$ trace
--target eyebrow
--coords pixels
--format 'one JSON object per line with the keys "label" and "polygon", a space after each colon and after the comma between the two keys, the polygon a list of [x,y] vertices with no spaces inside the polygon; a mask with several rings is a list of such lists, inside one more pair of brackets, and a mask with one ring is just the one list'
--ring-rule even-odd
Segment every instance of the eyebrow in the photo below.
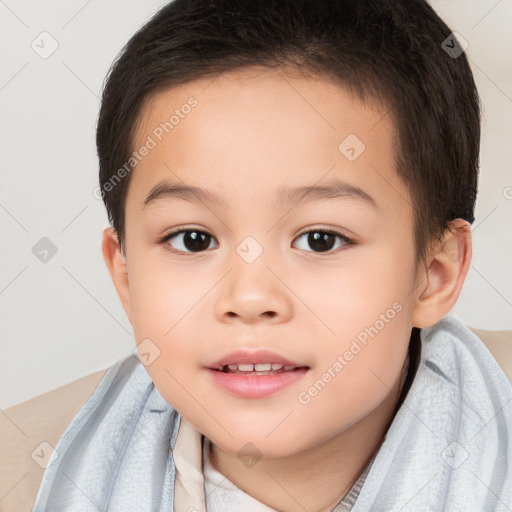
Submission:
{"label": "eyebrow", "polygon": [[[301,201],[312,201],[316,200],[347,197],[359,200],[365,202],[374,208],[379,210],[379,207],[375,200],[366,192],[360,188],[342,181],[336,180],[321,186],[317,185],[305,186],[293,188],[282,188],[277,191],[278,204],[288,205],[297,203]],[[142,209],[146,208],[150,203],[167,198],[175,198],[190,201],[202,202],[211,204],[214,203],[226,204],[226,201],[219,195],[211,191],[199,187],[166,181],[162,181],[155,185],[149,192],[141,206]]]}
{"label": "eyebrow", "polygon": [[215,193],[202,188],[168,181],[162,181],[155,185],[149,192],[141,206],[141,210],[145,208],[151,203],[166,198],[176,198],[184,200],[208,203],[226,203],[223,199]]}
{"label": "eyebrow", "polygon": [[380,209],[377,203],[367,192],[358,187],[339,180],[335,180],[327,183],[321,186],[317,185],[297,187],[298,188],[283,188],[278,190],[278,196],[280,204],[294,204],[304,200],[309,201],[334,198],[340,198],[347,197],[359,200],[367,203],[376,209]]}

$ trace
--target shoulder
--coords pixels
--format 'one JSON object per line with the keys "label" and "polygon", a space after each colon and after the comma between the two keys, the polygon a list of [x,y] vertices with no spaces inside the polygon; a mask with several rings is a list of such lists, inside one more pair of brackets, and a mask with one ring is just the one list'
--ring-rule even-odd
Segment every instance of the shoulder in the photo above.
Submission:
{"label": "shoulder", "polygon": [[84,377],[51,391],[9,408],[0,411],[0,496],[4,497],[0,503],[0,512],[18,512],[31,511],[43,476],[45,461],[74,417],[87,401],[109,368],[107,368]]}
{"label": "shoulder", "polygon": [[483,343],[498,363],[509,380],[512,382],[512,331],[508,330],[499,331],[485,330],[468,327]]}

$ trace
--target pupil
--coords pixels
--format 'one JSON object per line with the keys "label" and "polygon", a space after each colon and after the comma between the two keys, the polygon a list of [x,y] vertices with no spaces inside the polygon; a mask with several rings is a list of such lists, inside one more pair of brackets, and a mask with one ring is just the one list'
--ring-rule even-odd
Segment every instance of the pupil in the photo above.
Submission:
{"label": "pupil", "polygon": [[197,251],[206,250],[210,243],[210,235],[196,231],[186,231],[183,238],[185,247],[190,251]]}
{"label": "pupil", "polygon": [[330,250],[334,246],[335,242],[335,236],[332,234],[324,232],[310,232],[308,236],[308,242],[311,248],[319,252],[324,252]]}

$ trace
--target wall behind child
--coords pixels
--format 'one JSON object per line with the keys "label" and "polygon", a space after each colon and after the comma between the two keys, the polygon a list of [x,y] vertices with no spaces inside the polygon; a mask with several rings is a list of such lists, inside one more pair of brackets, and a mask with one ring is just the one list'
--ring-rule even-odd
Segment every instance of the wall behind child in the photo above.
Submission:
{"label": "wall behind child", "polygon": [[[103,80],[114,57],[130,37],[165,1],[110,0],[97,3],[90,0],[55,0],[51,2],[0,0],[0,96],[3,118],[0,128],[2,173],[0,180],[0,220],[2,228],[2,258],[0,264],[1,351],[0,364],[0,408],[8,407],[110,365],[132,351],[135,345],[130,327],[101,256],[101,233],[108,223],[103,203],[94,196],[98,168],[95,150],[95,126]],[[483,104],[483,127],[480,187],[473,229],[474,253],[471,268],[455,311],[467,324],[481,329],[512,329],[512,170],[512,69],[510,58],[512,51],[512,3],[507,0],[432,0],[433,7],[468,44],[467,51]]]}

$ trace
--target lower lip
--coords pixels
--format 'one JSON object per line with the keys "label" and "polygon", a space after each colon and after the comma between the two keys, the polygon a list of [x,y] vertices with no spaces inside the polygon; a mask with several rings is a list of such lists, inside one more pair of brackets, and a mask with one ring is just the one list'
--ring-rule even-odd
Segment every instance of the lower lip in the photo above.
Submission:
{"label": "lower lip", "polygon": [[299,381],[307,372],[307,368],[300,369],[271,375],[247,375],[228,373],[211,369],[208,369],[215,383],[220,387],[232,394],[240,397],[249,398],[263,398],[271,395]]}

